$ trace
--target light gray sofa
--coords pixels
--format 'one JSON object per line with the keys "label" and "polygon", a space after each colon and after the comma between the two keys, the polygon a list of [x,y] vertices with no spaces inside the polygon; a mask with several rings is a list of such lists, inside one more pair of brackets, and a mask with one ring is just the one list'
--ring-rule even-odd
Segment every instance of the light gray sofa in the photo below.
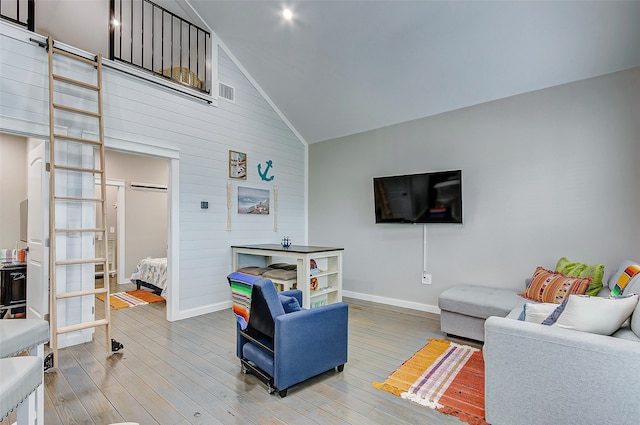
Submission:
{"label": "light gray sofa", "polygon": [[[522,307],[514,309],[507,317],[488,317],[484,323],[485,397],[486,421],[493,425],[547,425],[551,424],[574,425],[628,425],[640,423],[640,303],[635,309],[630,321],[611,336],[607,336],[516,320]],[[640,288],[640,276],[637,275],[625,289],[625,293],[638,293]],[[613,272],[607,285],[613,286]]]}
{"label": "light gray sofa", "polygon": [[517,294],[523,291],[468,285],[457,285],[439,294],[438,304],[440,311],[440,329],[446,334],[480,341],[484,341],[484,323],[487,318],[493,316],[506,317],[514,308],[521,307],[527,301]]}

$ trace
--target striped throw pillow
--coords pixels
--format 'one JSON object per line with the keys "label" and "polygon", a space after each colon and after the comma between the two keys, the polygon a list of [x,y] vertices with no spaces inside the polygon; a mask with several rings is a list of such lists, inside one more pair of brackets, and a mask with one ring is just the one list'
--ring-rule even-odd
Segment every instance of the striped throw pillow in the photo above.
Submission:
{"label": "striped throw pillow", "polygon": [[567,297],[571,294],[576,294],[583,295],[587,290],[592,280],[591,278],[581,278],[571,277],[560,273],[547,270],[542,267],[537,267],[525,291],[519,295],[525,298],[538,302],[560,304]]}
{"label": "striped throw pillow", "polygon": [[622,294],[625,288],[628,284],[636,275],[640,274],[640,265],[636,264],[633,264],[626,267],[619,277],[615,285],[611,291],[610,296],[618,296]]}

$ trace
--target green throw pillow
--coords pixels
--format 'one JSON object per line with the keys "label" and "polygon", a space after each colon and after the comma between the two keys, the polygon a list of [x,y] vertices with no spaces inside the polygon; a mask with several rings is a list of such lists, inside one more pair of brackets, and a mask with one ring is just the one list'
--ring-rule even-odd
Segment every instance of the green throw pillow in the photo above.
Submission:
{"label": "green throw pillow", "polygon": [[580,278],[591,277],[592,281],[585,294],[591,296],[596,296],[603,287],[604,268],[604,264],[590,265],[577,262],[572,262],[565,257],[563,257],[558,260],[555,271],[559,272],[572,277],[576,277]]}

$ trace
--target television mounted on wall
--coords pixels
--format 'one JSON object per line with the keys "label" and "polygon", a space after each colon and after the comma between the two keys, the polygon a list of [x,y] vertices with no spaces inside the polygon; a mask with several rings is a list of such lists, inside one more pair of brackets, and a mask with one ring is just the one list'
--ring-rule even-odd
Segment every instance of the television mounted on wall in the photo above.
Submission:
{"label": "television mounted on wall", "polygon": [[416,174],[379,177],[373,179],[374,189],[375,223],[447,223],[462,224],[463,220],[462,197],[462,170],[457,170],[448,171],[432,172]]}

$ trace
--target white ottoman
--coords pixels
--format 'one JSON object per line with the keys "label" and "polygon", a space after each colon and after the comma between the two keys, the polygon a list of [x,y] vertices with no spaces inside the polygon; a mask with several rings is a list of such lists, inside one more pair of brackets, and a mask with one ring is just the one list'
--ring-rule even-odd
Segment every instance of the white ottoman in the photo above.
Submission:
{"label": "white ottoman", "polygon": [[[10,320],[0,320],[0,358],[7,358],[28,350],[30,354],[38,357],[40,366],[40,375],[43,375],[44,345],[49,339],[49,326],[47,321],[38,319],[12,319]],[[44,424],[44,385],[40,384],[37,388],[34,394],[29,397],[29,405],[34,404],[35,408],[35,421],[29,423]],[[29,411],[31,407],[25,407],[17,412],[25,411]]]}
{"label": "white ottoman", "polygon": [[36,395],[37,388],[42,388],[43,378],[43,363],[41,357],[29,356],[20,356],[0,359],[0,374],[2,381],[0,388],[0,420],[2,420],[17,408],[17,424],[36,424],[40,425],[44,424],[44,416],[37,416]]}

